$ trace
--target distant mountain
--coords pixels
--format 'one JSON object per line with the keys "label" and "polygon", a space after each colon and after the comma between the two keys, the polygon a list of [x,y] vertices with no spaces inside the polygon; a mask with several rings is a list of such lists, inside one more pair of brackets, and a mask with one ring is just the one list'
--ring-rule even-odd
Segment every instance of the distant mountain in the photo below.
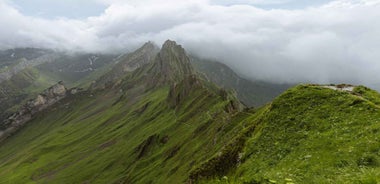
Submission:
{"label": "distant mountain", "polygon": [[28,60],[32,60],[42,56],[53,52],[52,50],[33,48],[16,48],[14,49],[4,50],[0,50],[0,68],[2,68],[8,66],[8,67],[14,65],[15,63],[15,61],[22,59]]}
{"label": "distant mountain", "polygon": [[[108,65],[103,75],[90,82],[91,86],[88,90],[69,89],[62,83],[56,84],[40,93],[22,105],[0,125],[0,182],[13,183],[190,183],[378,183],[380,179],[380,145],[379,141],[380,119],[380,94],[363,86],[339,85],[298,85],[287,90],[272,101],[259,108],[248,108],[236,97],[236,93],[222,88],[211,81],[210,68],[203,74],[193,67],[191,59],[182,47],[173,41],[167,40],[160,49],[149,43],[134,52],[123,55],[116,65]],[[229,70],[221,65],[214,73],[230,82],[220,82],[231,84],[239,78],[232,72],[220,72],[221,68]]]}
{"label": "distant mountain", "polygon": [[192,62],[195,68],[199,71],[205,74],[208,79],[214,83],[220,86],[229,90],[235,90],[239,99],[245,104],[250,107],[259,107],[263,105],[272,101],[276,97],[287,89],[293,85],[289,84],[277,84],[268,82],[260,81],[248,80],[241,77],[226,65],[219,62],[212,61],[196,58],[198,57],[193,57]]}
{"label": "distant mountain", "polygon": [[44,89],[55,84],[59,81],[64,81],[69,87],[78,86],[84,87],[89,86],[91,82],[106,71],[110,65],[116,62],[113,55],[78,53],[77,54],[58,52],[51,50],[28,48],[20,49],[13,49],[2,51],[0,51],[0,81],[0,120],[4,118],[16,110],[18,106],[30,98],[36,95]]}

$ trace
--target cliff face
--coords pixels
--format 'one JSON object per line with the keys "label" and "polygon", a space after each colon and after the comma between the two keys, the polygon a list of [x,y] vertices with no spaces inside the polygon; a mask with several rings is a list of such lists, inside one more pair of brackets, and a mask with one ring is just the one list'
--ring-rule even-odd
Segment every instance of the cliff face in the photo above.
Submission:
{"label": "cliff face", "polygon": [[45,90],[41,93],[34,99],[29,100],[25,104],[20,107],[18,111],[14,113],[6,119],[0,125],[0,142],[10,136],[26,124],[36,113],[41,111],[49,107],[65,97],[69,94],[69,92],[64,85],[62,81],[56,84]]}

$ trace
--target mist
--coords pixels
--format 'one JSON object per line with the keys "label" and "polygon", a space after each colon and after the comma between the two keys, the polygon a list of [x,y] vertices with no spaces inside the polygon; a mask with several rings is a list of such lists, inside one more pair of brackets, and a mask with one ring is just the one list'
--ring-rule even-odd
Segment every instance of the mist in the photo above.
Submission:
{"label": "mist", "polygon": [[[159,0],[124,1],[112,0],[97,0],[107,7],[100,15],[78,19],[61,17],[48,18],[24,15],[9,1],[0,1],[0,49],[8,49],[18,47],[33,47],[84,52],[128,52],[132,51],[148,41],[152,41],[159,45],[168,39],[174,40],[183,45],[190,53],[204,58],[216,60],[225,63],[241,75],[247,78],[282,83],[310,82],[315,83],[344,83],[363,84],[379,89],[380,80],[380,0],[341,0],[295,9],[277,9],[263,8],[250,4],[218,4],[214,1],[202,0],[183,1]],[[270,1],[275,4],[281,1]]]}

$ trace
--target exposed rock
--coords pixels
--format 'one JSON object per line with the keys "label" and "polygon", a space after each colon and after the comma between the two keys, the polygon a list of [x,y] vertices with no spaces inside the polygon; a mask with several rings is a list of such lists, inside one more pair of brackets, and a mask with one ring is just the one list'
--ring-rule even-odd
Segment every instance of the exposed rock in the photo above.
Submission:
{"label": "exposed rock", "polygon": [[190,59],[181,45],[177,45],[177,43],[168,39],[163,45],[161,50],[158,54],[155,59],[154,65],[152,69],[155,75],[154,79],[155,83],[165,83],[180,82],[187,77],[195,74],[194,70],[190,62]]}
{"label": "exposed rock", "polygon": [[62,82],[58,82],[58,83],[52,86],[45,90],[34,99],[29,100],[25,104],[20,107],[18,111],[14,113],[10,116],[2,123],[0,131],[0,142],[10,136],[25,125],[35,114],[49,107],[65,97],[68,93],[68,91]]}
{"label": "exposed rock", "polygon": [[128,54],[124,56],[120,56],[118,59],[118,63],[113,67],[111,71],[106,74],[96,81],[91,85],[91,89],[100,89],[109,88],[114,86],[120,83],[120,81],[123,77],[125,75],[136,70],[142,66],[152,62],[159,50],[159,48],[151,42],[147,42],[140,48],[134,52]]}
{"label": "exposed rock", "polygon": [[69,91],[71,95],[74,95],[81,91],[83,91],[83,88],[79,88],[75,87],[73,89],[72,87]]}

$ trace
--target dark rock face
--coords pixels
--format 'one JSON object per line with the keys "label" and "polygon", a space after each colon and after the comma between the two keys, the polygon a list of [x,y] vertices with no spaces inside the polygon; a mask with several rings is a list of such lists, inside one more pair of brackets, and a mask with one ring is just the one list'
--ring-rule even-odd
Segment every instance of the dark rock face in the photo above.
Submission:
{"label": "dark rock face", "polygon": [[21,106],[19,110],[10,116],[1,124],[0,135],[0,142],[10,136],[15,132],[22,127],[37,113],[49,107],[65,97],[69,93],[72,91],[68,91],[64,85],[62,81],[56,84],[45,90],[34,99],[28,101],[22,106]]}

